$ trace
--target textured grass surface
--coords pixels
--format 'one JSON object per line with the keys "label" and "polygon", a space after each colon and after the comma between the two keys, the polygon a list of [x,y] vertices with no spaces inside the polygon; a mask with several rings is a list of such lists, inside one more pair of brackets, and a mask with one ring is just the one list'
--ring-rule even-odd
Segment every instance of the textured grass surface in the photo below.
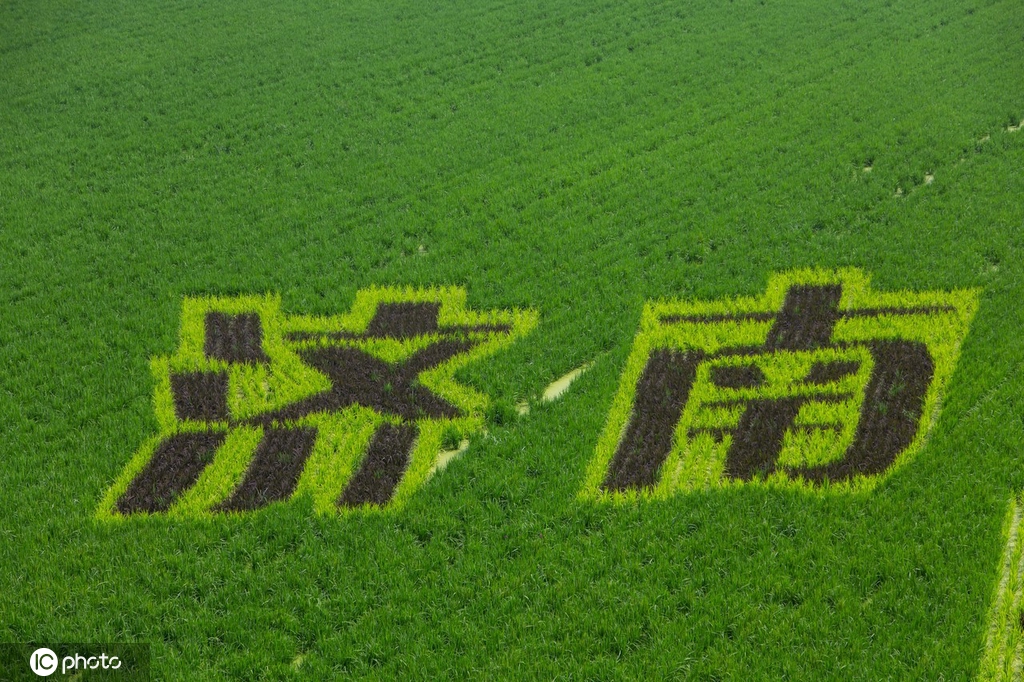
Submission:
{"label": "textured grass surface", "polygon": [[[819,3],[806,1],[531,3],[134,3],[7,0],[0,5],[0,564],[0,639],[149,642],[160,677],[204,679],[342,674],[383,677],[574,676],[601,678],[964,678],[978,673],[1000,564],[1008,499],[1022,488],[1024,257],[1024,140],[1019,65],[1024,57],[1024,16],[1012,1]],[[392,515],[322,517],[288,505],[239,518],[99,524],[92,513],[140,444],[157,432],[149,358],[174,353],[184,297],[281,294],[283,309],[323,316],[350,309],[357,290],[371,285],[466,286],[471,309],[536,308],[541,320],[530,336],[458,377],[493,400],[487,432]],[[880,291],[980,289],[979,304],[930,438],[916,456],[865,496],[849,499],[782,489],[721,489],[626,505],[597,505],[578,498],[647,300],[759,296],[773,273],[804,267],[859,267]],[[595,364],[564,397],[518,418],[514,404],[591,359]]]}

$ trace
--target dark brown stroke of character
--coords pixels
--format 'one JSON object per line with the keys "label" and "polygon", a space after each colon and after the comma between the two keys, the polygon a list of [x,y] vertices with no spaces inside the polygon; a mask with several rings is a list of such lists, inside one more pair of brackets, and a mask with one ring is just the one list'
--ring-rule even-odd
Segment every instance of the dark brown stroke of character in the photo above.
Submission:
{"label": "dark brown stroke of character", "polygon": [[[438,325],[439,303],[380,303],[364,334],[292,332],[287,338],[293,341],[321,338],[328,342],[379,339],[405,339],[430,334],[438,335],[437,340],[400,363],[388,363],[349,345],[328,345],[298,350],[301,360],[329,377],[330,388],[282,408],[244,420],[229,420],[227,372],[174,373],[170,379],[176,415],[179,419],[263,426],[263,435],[240,485],[217,509],[239,511],[255,509],[291,496],[317,438],[315,427],[286,425],[307,415],[339,411],[358,404],[399,420],[399,424],[382,424],[371,439],[366,455],[339,497],[339,506],[382,505],[389,501],[408,464],[419,432],[414,420],[425,418],[437,419],[461,417],[461,410],[417,382],[418,375],[481,343],[483,339],[469,336],[473,332],[508,333],[509,324],[444,327]],[[166,511],[184,491],[193,485],[223,440],[223,434],[205,432],[173,436],[158,446],[150,460],[116,504],[121,514]],[[208,357],[243,363],[263,363],[269,361],[262,348],[262,329],[258,315],[209,313],[206,318],[205,352]]]}
{"label": "dark brown stroke of character", "polygon": [[[660,470],[671,449],[673,435],[688,398],[700,362],[722,356],[749,356],[781,350],[802,351],[845,346],[831,342],[835,324],[842,318],[936,313],[954,310],[944,306],[840,310],[841,284],[790,286],[780,311],[725,315],[677,315],[663,317],[662,323],[710,323],[737,320],[774,321],[763,346],[725,348],[712,356],[697,350],[658,349],[652,352],[637,384],[634,409],[601,487],[612,492],[655,487]],[[926,393],[934,373],[934,363],[925,343],[904,340],[881,340],[864,343],[873,357],[874,368],[866,390],[853,442],[840,460],[822,466],[789,468],[785,473],[816,483],[841,480],[883,472],[915,439]],[[732,437],[725,464],[725,476],[745,481],[775,473],[785,434],[793,426],[801,405],[810,400],[839,400],[851,397],[824,394],[748,401]],[[715,368],[711,378],[717,385],[734,388],[758,386],[764,378],[755,366],[736,368]],[[803,383],[817,386],[856,372],[856,362],[815,363]],[[721,440],[724,432],[714,434]]]}

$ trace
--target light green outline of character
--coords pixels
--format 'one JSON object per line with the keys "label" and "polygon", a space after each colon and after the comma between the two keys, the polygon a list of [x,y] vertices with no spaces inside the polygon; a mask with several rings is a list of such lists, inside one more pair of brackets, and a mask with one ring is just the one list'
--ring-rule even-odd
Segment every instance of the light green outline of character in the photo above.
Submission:
{"label": "light green outline of character", "polygon": [[[372,287],[358,291],[350,312],[333,316],[283,315],[278,296],[188,297],[183,301],[179,345],[174,355],[155,357],[150,364],[154,382],[154,408],[161,433],[145,441],[101,499],[95,516],[102,520],[129,519],[116,512],[116,502],[149,461],[160,441],[177,433],[211,430],[229,433],[196,483],[176,501],[166,515],[176,517],[202,517],[231,494],[243,477],[262,433],[262,428],[176,419],[170,381],[170,372],[227,371],[229,378],[228,410],[233,419],[246,419],[287,405],[330,388],[329,378],[302,362],[296,351],[317,342],[285,341],[288,332],[365,332],[380,303],[439,302],[438,329],[457,325],[508,324],[508,333],[473,332],[469,338],[488,339],[419,375],[423,385],[458,408],[465,416],[452,419],[416,419],[419,434],[410,456],[410,462],[390,501],[382,507],[361,506],[362,511],[392,511],[400,509],[428,478],[445,437],[466,438],[482,429],[489,397],[455,380],[457,370],[492,354],[529,333],[538,324],[538,312],[527,309],[467,310],[464,287]],[[394,421],[358,404],[332,414],[312,414],[288,424],[316,426],[319,434],[290,499],[269,505],[286,503],[297,497],[309,498],[318,514],[356,511],[334,504],[353,473],[357,470],[373,432],[382,421]],[[258,314],[262,323],[264,351],[270,360],[267,364],[227,363],[204,356],[205,316],[210,312]],[[437,339],[439,334],[407,339],[376,339],[350,343],[386,362],[399,362]],[[151,516],[140,512],[130,518]]]}
{"label": "light green outline of character", "polygon": [[[625,432],[632,412],[637,383],[652,351],[660,348],[699,349],[711,354],[726,346],[763,345],[773,321],[747,320],[666,325],[659,320],[668,315],[714,315],[777,312],[782,306],[788,288],[794,284],[815,285],[842,283],[843,291],[839,306],[841,311],[869,308],[947,306],[953,311],[911,315],[885,315],[874,318],[846,318],[838,320],[833,333],[835,343],[898,339],[925,342],[934,363],[934,374],[925,396],[918,432],[912,442],[883,474],[830,483],[810,489],[837,492],[866,491],[899,469],[921,449],[938,415],[941,397],[954,370],[962,342],[977,309],[979,289],[959,289],[947,292],[879,292],[871,290],[869,277],[858,268],[835,269],[800,269],[772,275],[762,296],[690,301],[677,299],[650,301],[644,306],[639,329],[621,375],[619,386],[580,490],[580,498],[617,501],[664,498],[681,490],[671,481],[684,444],[677,427],[673,445],[653,490],[604,491],[601,487],[615,452]],[[763,482],[736,481],[720,478],[709,483],[717,487],[767,484],[806,490],[810,487],[800,480],[779,474]]]}

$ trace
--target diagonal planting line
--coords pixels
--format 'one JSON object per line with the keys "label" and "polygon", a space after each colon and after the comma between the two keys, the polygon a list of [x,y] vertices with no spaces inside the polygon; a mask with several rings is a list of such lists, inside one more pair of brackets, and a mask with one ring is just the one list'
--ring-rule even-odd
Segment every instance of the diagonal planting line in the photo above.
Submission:
{"label": "diagonal planting line", "polygon": [[957,419],[952,426],[951,431],[955,431],[964,420],[975,415],[982,406],[986,404],[1009,382],[1019,374],[1019,370],[1024,366],[1024,361],[1019,361],[992,387],[970,405]]}
{"label": "diagonal planting line", "polygon": [[[561,398],[569,389],[573,383],[593,366],[595,361],[592,360],[572,370],[548,385],[543,392],[539,400],[544,403],[548,403],[553,402]],[[520,417],[529,414],[530,410],[530,400],[523,400],[515,406]]]}
{"label": "diagonal planting line", "polygon": [[[593,366],[594,361],[592,360],[574,369],[556,380],[546,387],[540,399],[541,402],[547,403],[555,401],[562,397],[576,380]],[[460,457],[468,450],[470,443],[468,439],[463,439],[457,449],[439,452],[434,463],[431,467],[427,476],[428,480],[438,473],[444,470],[450,462]],[[516,407],[518,413],[521,417],[530,413],[530,401],[521,401]]]}
{"label": "diagonal planting line", "polygon": [[468,439],[463,439],[456,449],[446,450],[439,452],[427,475],[428,479],[445,468],[451,461],[463,455],[468,448],[470,443]]}
{"label": "diagonal planting line", "polygon": [[1015,496],[1010,502],[1004,533],[1007,539],[1001,562],[1000,575],[989,613],[985,648],[980,667],[978,678],[980,682],[1017,681],[1022,680],[1022,647],[1024,643],[1021,606],[1024,593],[1024,544],[1021,540],[1022,504]]}
{"label": "diagonal planting line", "polygon": [[567,392],[573,382],[592,367],[593,362],[589,362],[566,374],[549,385],[542,394],[542,401],[547,402],[552,402],[558,399]]}

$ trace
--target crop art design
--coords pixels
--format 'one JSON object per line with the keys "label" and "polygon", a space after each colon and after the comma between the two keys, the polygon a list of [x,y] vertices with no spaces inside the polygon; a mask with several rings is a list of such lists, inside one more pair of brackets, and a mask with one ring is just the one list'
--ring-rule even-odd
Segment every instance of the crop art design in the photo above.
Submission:
{"label": "crop art design", "polygon": [[857,269],[835,271],[803,270],[774,276],[763,297],[699,302],[668,301],[648,303],[605,428],[590,467],[583,492],[586,497],[664,496],[680,491],[751,482],[846,489],[868,488],[915,454],[937,415],[943,390],[951,374],[978,301],[976,291],[882,293],[872,291],[867,277]]}
{"label": "crop art design", "polygon": [[173,356],[155,358],[151,364],[156,383],[155,408],[161,433],[143,445],[105,495],[98,513],[103,519],[152,514],[191,516],[255,510],[291,498],[307,498],[317,512],[401,506],[428,477],[443,443],[456,442],[483,427],[487,397],[453,379],[457,369],[491,354],[528,332],[536,323],[536,313],[522,310],[468,311],[464,289],[446,288],[423,290],[378,288],[359,291],[349,314],[327,317],[283,315],[276,297],[187,298],[183,305],[179,348]]}

